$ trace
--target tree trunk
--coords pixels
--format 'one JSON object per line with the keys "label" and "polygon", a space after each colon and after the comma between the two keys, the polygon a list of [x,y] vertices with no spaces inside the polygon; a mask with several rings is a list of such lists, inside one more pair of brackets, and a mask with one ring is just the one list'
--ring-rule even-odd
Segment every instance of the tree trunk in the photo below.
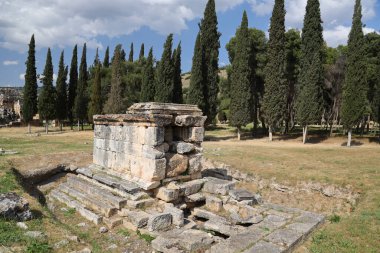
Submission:
{"label": "tree trunk", "polygon": [[48,120],[46,120],[45,127],[45,131],[47,135],[48,133]]}
{"label": "tree trunk", "polygon": [[269,134],[269,141],[272,142],[273,140],[272,128],[270,125],[268,130]]}
{"label": "tree trunk", "polygon": [[60,130],[62,133],[63,129],[63,124],[60,120],[59,122],[60,126]]}
{"label": "tree trunk", "polygon": [[308,130],[308,126],[307,125],[303,127],[303,144],[305,144],[307,139]]}
{"label": "tree trunk", "polygon": [[368,115],[367,126],[367,131],[366,129],[367,133],[368,135],[370,131],[370,127],[371,115]]}
{"label": "tree trunk", "polygon": [[351,147],[352,133],[352,129],[349,129],[348,132],[348,136],[347,147]]}
{"label": "tree trunk", "polygon": [[28,133],[31,134],[31,125],[29,121],[28,124]]}
{"label": "tree trunk", "polygon": [[84,128],[84,124],[82,120],[81,122],[81,129],[83,132]]}
{"label": "tree trunk", "polygon": [[241,128],[239,125],[237,128],[237,136],[239,142],[241,139]]}
{"label": "tree trunk", "polygon": [[77,124],[77,128],[79,132],[80,130],[80,120],[78,120]]}

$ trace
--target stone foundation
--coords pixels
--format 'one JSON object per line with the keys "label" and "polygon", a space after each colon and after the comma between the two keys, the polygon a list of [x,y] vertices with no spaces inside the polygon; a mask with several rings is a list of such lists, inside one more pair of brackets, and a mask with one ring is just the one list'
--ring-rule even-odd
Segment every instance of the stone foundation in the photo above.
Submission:
{"label": "stone foundation", "polygon": [[125,178],[135,180],[143,189],[152,189],[158,187],[164,179],[175,179],[182,176],[199,177],[201,168],[202,152],[201,144],[204,137],[204,124],[206,117],[202,116],[202,112],[196,106],[186,105],[152,103],[134,104],[126,114],[116,115],[94,115],[94,140],[93,163],[107,169],[109,173]]}

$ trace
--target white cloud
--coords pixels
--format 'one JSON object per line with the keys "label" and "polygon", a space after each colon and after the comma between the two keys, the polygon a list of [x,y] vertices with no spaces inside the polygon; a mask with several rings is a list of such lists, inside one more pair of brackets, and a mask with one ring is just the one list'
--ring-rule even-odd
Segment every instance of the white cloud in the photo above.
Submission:
{"label": "white cloud", "polygon": [[25,73],[21,73],[19,76],[19,79],[23,81],[25,80]]}
{"label": "white cloud", "polygon": [[[86,41],[89,48],[103,47],[96,39],[97,36],[105,36],[114,37],[131,33],[145,26],[161,34],[178,33],[187,28],[187,22],[201,16],[207,0],[142,0],[138,1],[132,0],[94,0],[90,1],[80,0],[73,1],[59,0],[37,0],[33,1],[25,0],[0,1],[0,39],[0,47],[22,51],[26,51],[31,34],[35,34],[37,47],[43,47],[54,46],[63,47],[67,45],[82,44]],[[217,11],[224,11],[244,2],[246,0],[216,0]]]}
{"label": "white cloud", "polygon": [[7,66],[12,65],[18,65],[18,61],[14,60],[5,60],[4,62],[3,60],[3,65]]}
{"label": "white cloud", "polygon": [[[336,46],[340,44],[346,44],[351,24],[355,1],[353,0],[320,0],[321,7],[321,13],[324,29],[324,38],[330,46]],[[286,25],[293,28],[302,29],[303,26],[303,22],[307,0],[290,0],[285,1],[286,15]],[[263,16],[270,15],[273,8],[274,0],[248,0],[252,6],[252,10],[255,14]],[[363,0],[362,3],[363,21],[369,20],[376,15],[376,0]],[[364,32],[375,31],[371,28],[365,28]]]}

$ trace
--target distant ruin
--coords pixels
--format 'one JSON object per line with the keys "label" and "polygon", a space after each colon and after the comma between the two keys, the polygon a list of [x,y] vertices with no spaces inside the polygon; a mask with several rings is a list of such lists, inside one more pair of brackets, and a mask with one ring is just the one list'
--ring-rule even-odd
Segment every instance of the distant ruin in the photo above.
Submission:
{"label": "distant ruin", "polygon": [[204,123],[206,119],[196,106],[186,105],[151,103],[142,103],[131,106],[125,115],[95,115],[93,164],[82,168],[71,166],[67,169],[66,179],[48,194],[50,201],[57,200],[77,210],[82,216],[96,224],[105,223],[110,229],[119,226],[155,236],[151,246],[157,251],[174,253],[185,252],[254,252],[273,253],[290,252],[324,221],[324,217],[318,214],[268,203],[262,200],[260,195],[236,188],[237,179],[232,176],[224,176],[223,169],[215,168],[205,168],[202,156],[202,142],[204,138]]}

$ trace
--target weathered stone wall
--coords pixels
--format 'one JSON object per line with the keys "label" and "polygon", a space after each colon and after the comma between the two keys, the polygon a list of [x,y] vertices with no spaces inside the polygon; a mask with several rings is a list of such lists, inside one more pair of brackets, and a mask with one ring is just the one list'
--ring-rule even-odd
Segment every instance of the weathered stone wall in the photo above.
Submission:
{"label": "weathered stone wall", "polygon": [[95,121],[93,163],[121,176],[133,178],[142,183],[144,188],[154,188],[160,185],[162,180],[169,181],[184,177],[195,178],[200,177],[202,153],[201,143],[204,137],[204,123],[206,119],[196,106],[152,103],[134,104],[125,115],[97,115],[93,117]]}

